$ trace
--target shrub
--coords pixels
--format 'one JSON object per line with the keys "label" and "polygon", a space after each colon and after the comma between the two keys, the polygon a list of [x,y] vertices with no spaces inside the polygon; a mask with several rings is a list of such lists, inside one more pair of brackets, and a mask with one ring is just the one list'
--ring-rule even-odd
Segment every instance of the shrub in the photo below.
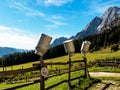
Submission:
{"label": "shrub", "polygon": [[119,45],[117,44],[113,44],[111,47],[111,51],[118,51],[119,49]]}

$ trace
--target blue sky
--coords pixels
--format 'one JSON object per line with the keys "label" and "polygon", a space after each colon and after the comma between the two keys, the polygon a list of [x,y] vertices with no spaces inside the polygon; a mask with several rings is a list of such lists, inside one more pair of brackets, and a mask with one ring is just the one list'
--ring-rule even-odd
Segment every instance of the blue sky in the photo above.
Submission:
{"label": "blue sky", "polygon": [[64,37],[68,37],[68,38],[73,35],[75,35],[79,32],[96,16],[97,16],[101,17],[104,12],[108,7],[115,6],[119,6],[120,4],[120,0],[0,0],[0,46],[5,47],[12,47],[24,49],[34,49],[38,41],[41,34],[42,33],[44,33],[52,37],[53,37],[53,41],[55,38]]}

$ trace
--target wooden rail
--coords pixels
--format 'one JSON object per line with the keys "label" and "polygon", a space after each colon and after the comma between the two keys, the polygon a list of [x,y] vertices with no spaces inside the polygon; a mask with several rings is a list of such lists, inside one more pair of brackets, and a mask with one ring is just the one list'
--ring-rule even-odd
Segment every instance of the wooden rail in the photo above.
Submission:
{"label": "wooden rail", "polygon": [[4,71],[0,72],[0,76],[15,75],[18,74],[22,74],[28,72],[35,71],[36,70],[40,70],[40,68],[36,67],[32,67],[30,68],[24,69],[14,70]]}
{"label": "wooden rail", "polygon": [[[31,82],[24,84],[12,87],[3,89],[1,90],[13,90],[24,87],[24,86],[28,86],[33,84],[41,82],[40,81],[40,79],[38,79],[34,80],[33,82]],[[46,88],[45,90],[48,90],[54,87],[55,86],[57,86],[63,83],[68,82],[68,80],[65,80],[61,81],[57,83]],[[44,79],[47,80],[49,78],[51,78],[55,76],[59,76],[67,73],[69,72],[64,72],[66,73],[57,74],[49,76],[46,78]],[[71,81],[72,81],[80,78],[84,76],[78,76],[80,77],[72,78]],[[78,71],[82,69],[79,69],[77,70],[70,71],[73,72]]]}
{"label": "wooden rail", "polygon": [[[50,63],[52,62],[50,62],[44,63],[45,66],[50,65],[66,65],[70,62],[57,62]],[[85,60],[77,60],[73,61],[70,61],[73,63],[85,62],[83,61]],[[40,66],[40,64],[38,63],[34,64],[32,65],[34,66]]]}
{"label": "wooden rail", "polygon": [[[6,71],[2,71],[0,72],[0,76],[14,75],[18,74],[22,74],[28,72],[35,71],[36,70],[40,70],[40,64],[33,64],[33,67],[25,69],[12,70]],[[70,62],[56,62],[52,63],[45,63],[45,66],[50,65],[66,65]],[[72,61],[72,63],[75,63],[84,62],[84,60],[75,60],[77,61]]]}
{"label": "wooden rail", "polygon": [[116,60],[98,60],[94,62],[100,66],[112,66],[116,67],[120,66],[120,60],[118,60],[114,59]]}
{"label": "wooden rail", "polygon": [[[33,64],[33,67],[25,69],[13,70],[8,71],[4,71],[0,72],[0,76],[14,75],[18,74],[22,74],[28,72],[35,71],[36,70],[40,70],[40,64]],[[40,79],[39,79],[37,80],[36,80],[33,82],[21,85],[9,88],[3,89],[4,90],[12,90],[23,87],[29,85],[34,84],[40,82]],[[45,63],[45,66],[50,65],[66,65],[70,63],[68,62],[55,62],[53,63]],[[48,90],[52,88],[65,82],[68,82],[68,80],[65,80],[61,81],[57,83],[46,88],[45,90]],[[65,73],[61,73],[54,75],[48,76],[50,77],[44,78],[47,80],[49,78],[60,75],[61,75],[69,72],[66,72]],[[75,60],[77,61],[72,61],[72,63],[86,62],[84,61],[86,60]],[[70,79],[71,81],[77,79],[81,77],[82,76]],[[74,72],[75,71],[70,71],[70,72]],[[80,68],[79,70],[81,70]]]}

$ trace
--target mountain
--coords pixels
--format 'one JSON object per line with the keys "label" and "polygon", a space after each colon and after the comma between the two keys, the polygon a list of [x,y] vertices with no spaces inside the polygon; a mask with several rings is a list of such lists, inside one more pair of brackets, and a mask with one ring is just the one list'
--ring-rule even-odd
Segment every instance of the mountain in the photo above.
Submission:
{"label": "mountain", "polygon": [[106,10],[102,16],[103,17],[95,17],[82,31],[76,34],[75,39],[78,39],[83,38],[89,35],[91,35],[98,34],[104,30],[103,27],[106,25],[111,23],[116,17],[120,16],[120,7],[114,6],[116,7],[110,7]]}
{"label": "mountain", "polygon": [[54,47],[58,45],[63,44],[64,41],[68,40],[68,38],[62,37],[55,39],[51,45],[51,47]]}
{"label": "mountain", "polygon": [[14,53],[18,52],[22,52],[25,51],[25,50],[13,48],[7,47],[0,47],[0,56],[4,56],[5,55]]}
{"label": "mountain", "polygon": [[[120,17],[120,7],[114,6],[115,7],[110,7],[105,11],[101,17],[96,16],[90,23],[86,25],[86,26],[82,31],[78,32],[75,36],[70,36],[72,37],[68,39],[80,39],[81,39],[87,36],[101,33],[103,31],[108,28],[110,28],[110,25],[115,25],[114,21],[116,18],[117,23],[118,22],[120,22],[120,21],[117,21],[116,17],[117,19],[119,17],[120,19],[119,15]],[[63,37],[61,37],[54,40],[56,41],[53,41],[52,46],[56,46],[63,43],[63,41],[67,40],[67,38]]]}
{"label": "mountain", "polygon": [[102,17],[102,21],[100,25],[99,25],[97,29],[98,31],[98,33],[102,31],[102,29],[106,24],[110,24],[116,17],[120,16],[120,7],[111,7],[107,9],[104,13]]}
{"label": "mountain", "polygon": [[83,38],[89,35],[93,35],[93,34],[97,33],[97,27],[101,24],[102,20],[101,18],[97,17],[96,17],[84,28],[86,29],[84,29],[80,32],[76,34],[75,39]]}
{"label": "mountain", "polygon": [[108,24],[105,24],[102,28],[102,30],[105,30],[110,29],[116,27],[120,27],[120,16],[117,16],[115,19]]}

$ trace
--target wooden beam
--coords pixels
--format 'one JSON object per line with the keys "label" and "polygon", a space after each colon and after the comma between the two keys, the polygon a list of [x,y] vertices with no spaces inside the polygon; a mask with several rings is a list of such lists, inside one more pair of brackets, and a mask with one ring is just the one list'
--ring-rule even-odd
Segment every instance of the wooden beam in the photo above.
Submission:
{"label": "wooden beam", "polygon": [[0,76],[15,75],[18,74],[22,74],[28,72],[35,71],[36,70],[40,70],[40,68],[36,67],[30,67],[32,68],[21,69],[17,70],[13,70],[5,71],[0,72]]}

